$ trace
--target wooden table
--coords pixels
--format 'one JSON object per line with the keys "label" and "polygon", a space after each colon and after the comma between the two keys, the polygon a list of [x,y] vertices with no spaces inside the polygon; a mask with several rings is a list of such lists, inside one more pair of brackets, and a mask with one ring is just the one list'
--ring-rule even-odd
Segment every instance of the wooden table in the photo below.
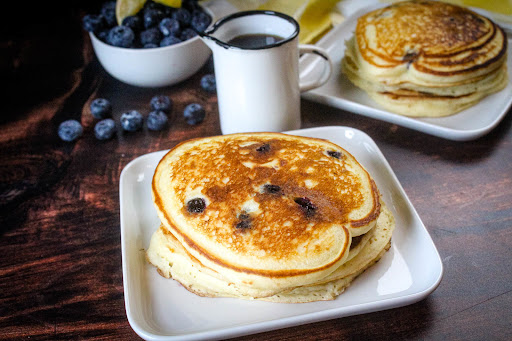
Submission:
{"label": "wooden table", "polygon": [[[67,8],[67,15],[60,20],[71,28],[63,31],[51,26],[17,35],[1,47],[16,64],[14,69],[1,69],[8,83],[0,120],[0,339],[95,339],[138,340],[126,318],[123,296],[118,189],[120,172],[129,161],[146,153],[169,148],[186,139],[220,134],[216,97],[199,89],[199,81],[206,68],[184,83],[164,89],[139,89],[122,84],[106,74],[96,60],[88,40],[79,27],[80,11]],[[303,127],[339,125],[357,128],[371,136],[383,152],[430,233],[441,255],[445,271],[443,280],[437,290],[423,301],[406,307],[274,331],[240,338],[244,340],[412,339],[509,340],[512,334],[512,131],[511,113],[487,136],[471,142],[453,142],[303,100],[302,107]],[[116,120],[124,110],[137,109],[147,114],[149,98],[157,94],[168,94],[175,102],[170,128],[160,132],[141,131],[133,134],[122,134],[107,142],[96,141],[93,134],[94,121],[88,111],[89,101],[100,96],[112,100]],[[61,142],[56,133],[59,122],[72,118],[80,120],[85,128],[84,137],[73,143]],[[202,104],[207,110],[206,120],[198,126],[187,126],[182,117],[183,108],[192,101]]]}

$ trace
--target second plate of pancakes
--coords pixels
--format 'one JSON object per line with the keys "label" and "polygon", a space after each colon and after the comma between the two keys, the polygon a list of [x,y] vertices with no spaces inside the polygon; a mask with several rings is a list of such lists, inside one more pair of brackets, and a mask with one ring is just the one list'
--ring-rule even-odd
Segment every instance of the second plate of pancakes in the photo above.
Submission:
{"label": "second plate of pancakes", "polygon": [[[319,41],[316,45],[327,50],[333,61],[334,69],[330,80],[323,86],[303,94],[303,97],[317,102],[369,117],[395,124],[428,134],[451,140],[464,141],[476,139],[488,133],[497,126],[510,109],[512,102],[512,73],[508,73],[508,83],[504,89],[485,98],[475,105],[454,115],[437,118],[413,118],[399,115],[383,109],[376,103],[362,90],[353,85],[341,71],[341,62],[345,53],[345,42],[353,36],[358,18],[368,12],[385,6],[388,4],[380,4],[361,9],[350,16],[341,24],[335,27]],[[322,71],[322,65],[313,57],[306,56],[300,60],[301,78],[312,79]],[[511,42],[509,38],[507,64],[510,71],[512,67],[512,61]]]}

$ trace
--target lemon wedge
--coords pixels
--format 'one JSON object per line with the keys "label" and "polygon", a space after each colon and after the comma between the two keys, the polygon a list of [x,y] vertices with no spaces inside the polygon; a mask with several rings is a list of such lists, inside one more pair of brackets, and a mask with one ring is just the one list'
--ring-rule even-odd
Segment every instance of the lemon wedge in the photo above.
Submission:
{"label": "lemon wedge", "polygon": [[147,0],[116,0],[116,16],[117,22],[120,26],[124,18],[134,15],[140,11],[143,7]]}
{"label": "lemon wedge", "polygon": [[180,8],[182,4],[182,0],[152,0],[155,2],[165,5],[169,7],[178,8]]}
{"label": "lemon wedge", "polygon": [[[302,43],[309,43],[313,42],[329,30],[333,24],[333,17],[334,9],[339,0],[309,0],[302,14],[298,20],[300,25],[299,41]],[[341,21],[343,19],[336,18]]]}

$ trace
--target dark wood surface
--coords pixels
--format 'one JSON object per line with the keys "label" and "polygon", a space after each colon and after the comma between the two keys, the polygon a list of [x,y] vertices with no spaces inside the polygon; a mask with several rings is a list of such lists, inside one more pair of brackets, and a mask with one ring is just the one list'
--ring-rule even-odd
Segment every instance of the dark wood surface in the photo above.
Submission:
{"label": "dark wood surface", "polygon": [[[126,319],[122,281],[118,187],[120,172],[129,161],[146,153],[169,148],[186,139],[220,134],[216,97],[199,89],[199,78],[207,72],[206,67],[190,79],[176,86],[160,89],[141,89],[122,84],[105,73],[93,54],[89,41],[80,29],[79,17],[84,12],[71,10],[63,20],[70,29],[62,30],[49,27],[29,32],[21,29],[2,40],[1,78],[4,86],[0,124],[0,339],[51,339],[138,340]],[[432,339],[437,340],[510,340],[512,329],[512,121],[511,113],[489,134],[475,141],[453,142],[303,100],[302,107],[303,127],[338,125],[358,128],[373,138],[387,159],[434,240],[443,261],[444,277],[438,289],[424,300],[402,308],[343,318],[243,337],[240,340]],[[100,96],[112,100],[116,121],[124,110],[137,109],[147,115],[149,99],[156,94],[168,94],[175,102],[169,128],[161,132],[142,131],[131,134],[122,134],[107,142],[97,141],[92,134],[94,122],[88,111],[89,101]],[[85,128],[84,136],[73,144],[60,141],[56,133],[59,122],[71,118],[80,120]],[[203,104],[207,112],[206,120],[198,126],[187,126],[182,117],[183,107],[192,102]]]}

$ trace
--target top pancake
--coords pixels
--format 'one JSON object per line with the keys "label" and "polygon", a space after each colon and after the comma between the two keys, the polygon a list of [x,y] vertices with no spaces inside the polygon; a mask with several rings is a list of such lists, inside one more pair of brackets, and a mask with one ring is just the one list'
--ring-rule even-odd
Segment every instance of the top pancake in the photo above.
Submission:
{"label": "top pancake", "polygon": [[501,67],[505,58],[507,41],[503,31],[489,19],[465,8],[436,1],[406,1],[370,12],[358,19],[356,30],[357,51],[362,59],[361,71],[363,78],[375,77],[389,85],[407,82],[419,85],[432,86],[458,85],[470,82]]}
{"label": "top pancake", "polygon": [[[154,202],[163,224],[180,242],[191,255],[207,266],[233,282],[267,290],[270,295],[288,288],[315,282],[331,273],[347,260],[351,237],[363,234],[374,227],[380,211],[379,195],[373,180],[355,158],[339,146],[323,140],[272,133],[252,133],[227,135],[189,141],[179,145],[165,155],[156,169],[152,186]],[[192,202],[204,201],[204,207],[190,209]]]}

